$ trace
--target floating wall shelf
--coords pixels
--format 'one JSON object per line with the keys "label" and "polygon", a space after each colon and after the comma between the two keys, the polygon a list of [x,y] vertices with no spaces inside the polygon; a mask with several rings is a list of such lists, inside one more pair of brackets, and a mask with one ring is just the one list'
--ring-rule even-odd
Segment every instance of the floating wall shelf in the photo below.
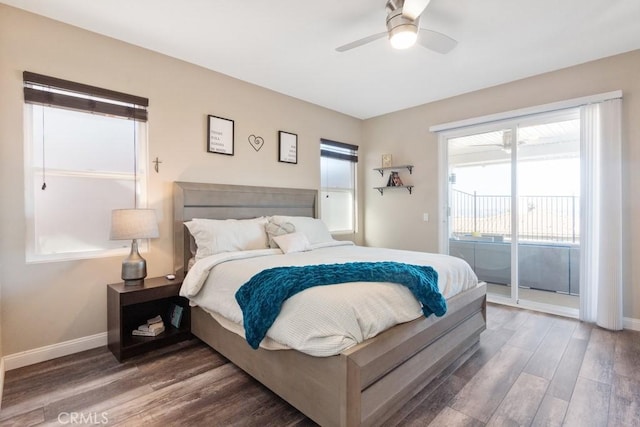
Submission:
{"label": "floating wall shelf", "polygon": [[388,170],[407,169],[408,169],[409,173],[412,174],[413,165],[401,165],[397,166],[393,166],[387,167],[375,168],[373,169],[377,171],[382,175],[380,176],[384,176],[384,171]]}
{"label": "floating wall shelf", "polygon": [[[397,171],[400,169],[407,169],[409,172],[409,174],[412,174],[413,165],[398,165],[394,166],[376,168],[373,168],[373,170],[378,171],[384,178],[384,171],[391,171],[397,175],[399,184],[403,184]],[[409,194],[412,194],[413,185],[388,185],[383,187],[373,187],[377,190],[383,195],[385,189],[395,189],[404,188],[408,190]],[[388,184],[392,184],[391,181],[394,177],[390,176],[389,179]],[[394,182],[396,181],[394,178]]]}
{"label": "floating wall shelf", "polygon": [[408,185],[404,186],[389,186],[379,187],[375,187],[373,188],[379,191],[382,196],[383,194],[385,189],[395,189],[406,188],[409,192],[411,195],[412,191],[413,185]]}

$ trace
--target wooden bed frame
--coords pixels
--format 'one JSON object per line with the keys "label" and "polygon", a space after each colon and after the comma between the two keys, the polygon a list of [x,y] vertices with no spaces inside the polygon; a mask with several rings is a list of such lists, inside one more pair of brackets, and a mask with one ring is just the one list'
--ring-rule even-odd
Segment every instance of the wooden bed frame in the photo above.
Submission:
{"label": "wooden bed frame", "polygon": [[[294,350],[253,350],[242,337],[225,329],[200,307],[192,308],[192,333],[317,423],[324,426],[379,425],[399,409],[447,367],[462,356],[468,357],[477,344],[486,324],[486,287],[482,285],[448,299],[448,312],[442,317],[422,318],[396,326],[335,356],[327,357],[313,357]],[[273,188],[178,182],[174,184],[174,258],[176,274],[183,274],[190,255],[191,239],[182,222],[195,218],[225,219],[230,218],[242,219],[265,215],[283,215],[316,216],[317,190]]]}

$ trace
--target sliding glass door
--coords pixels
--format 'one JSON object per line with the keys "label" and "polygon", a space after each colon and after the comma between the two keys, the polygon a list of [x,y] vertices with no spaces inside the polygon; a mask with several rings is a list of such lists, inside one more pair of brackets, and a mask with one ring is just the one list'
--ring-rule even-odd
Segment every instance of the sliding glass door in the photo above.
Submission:
{"label": "sliding glass door", "polygon": [[517,171],[518,193],[518,219],[517,223],[518,249],[518,281],[520,298],[540,304],[558,305],[577,310],[579,306],[580,210],[580,115],[576,111],[528,120],[517,128],[518,142]]}
{"label": "sliding glass door", "polygon": [[579,132],[580,127],[578,112],[573,110],[469,128],[446,135],[447,165],[448,174],[446,234],[449,254],[465,259],[470,264],[480,279],[488,284],[490,298],[515,304],[525,301],[530,305],[562,307],[573,311],[578,309],[579,216],[580,173]]}
{"label": "sliding glass door", "polygon": [[495,290],[506,296],[510,296],[511,275],[511,247],[512,209],[511,205],[512,183],[512,154],[509,148],[510,129],[497,129],[484,132],[471,133],[448,139],[449,193],[449,254],[466,259],[481,280],[496,286]]}

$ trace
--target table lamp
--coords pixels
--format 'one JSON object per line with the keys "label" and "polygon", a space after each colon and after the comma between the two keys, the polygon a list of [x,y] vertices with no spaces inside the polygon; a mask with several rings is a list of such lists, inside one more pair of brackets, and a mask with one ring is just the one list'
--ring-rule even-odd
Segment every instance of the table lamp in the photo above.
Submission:
{"label": "table lamp", "polygon": [[112,211],[111,229],[110,236],[110,240],[132,240],[131,251],[129,255],[122,263],[122,272],[121,277],[124,281],[125,285],[129,286],[142,285],[147,274],[146,269],[146,260],[139,255],[138,248],[137,239],[155,238],[159,237],[159,233],[155,210],[149,209],[118,209]]}

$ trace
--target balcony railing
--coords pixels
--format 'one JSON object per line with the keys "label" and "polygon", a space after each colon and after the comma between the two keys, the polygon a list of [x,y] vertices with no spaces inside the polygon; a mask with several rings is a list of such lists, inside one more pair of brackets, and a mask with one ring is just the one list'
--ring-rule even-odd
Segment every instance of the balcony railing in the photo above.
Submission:
{"label": "balcony railing", "polygon": [[[520,241],[540,241],[570,243],[579,243],[579,196],[519,196],[518,201],[518,236]],[[451,211],[451,219],[452,235],[457,236],[484,236],[488,235],[507,239],[511,239],[511,196],[469,194],[458,190],[452,190]]]}

